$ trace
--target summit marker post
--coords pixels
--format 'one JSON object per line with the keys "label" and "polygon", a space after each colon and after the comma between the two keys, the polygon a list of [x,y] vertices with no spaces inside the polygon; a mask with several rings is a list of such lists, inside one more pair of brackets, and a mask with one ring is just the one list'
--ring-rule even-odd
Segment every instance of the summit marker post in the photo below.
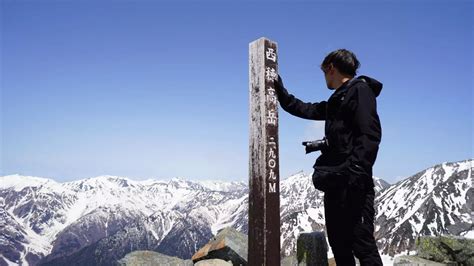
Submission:
{"label": "summit marker post", "polygon": [[280,212],[279,161],[278,124],[278,105],[274,82],[278,78],[277,43],[265,38],[261,38],[249,43],[249,124],[250,128],[249,143],[249,184],[248,261],[249,265],[280,265]]}

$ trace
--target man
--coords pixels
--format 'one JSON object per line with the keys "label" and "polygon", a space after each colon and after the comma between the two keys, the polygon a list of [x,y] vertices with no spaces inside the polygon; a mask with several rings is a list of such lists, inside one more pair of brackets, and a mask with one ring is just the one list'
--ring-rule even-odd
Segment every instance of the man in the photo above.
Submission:
{"label": "man", "polygon": [[280,104],[285,111],[300,118],[315,120],[325,120],[325,145],[314,165],[313,182],[316,188],[324,192],[324,204],[326,228],[328,239],[338,266],[355,265],[354,254],[359,260],[362,265],[383,265],[374,238],[374,183],[372,177],[372,167],[375,162],[381,138],[381,127],[376,108],[376,99],[382,88],[382,83],[370,77],[362,76],[355,78],[356,72],[360,65],[356,57],[352,52],[345,49],[340,49],[327,54],[320,67],[324,73],[327,87],[334,92],[327,101],[311,103],[302,102],[286,90],[279,75],[275,87]]}

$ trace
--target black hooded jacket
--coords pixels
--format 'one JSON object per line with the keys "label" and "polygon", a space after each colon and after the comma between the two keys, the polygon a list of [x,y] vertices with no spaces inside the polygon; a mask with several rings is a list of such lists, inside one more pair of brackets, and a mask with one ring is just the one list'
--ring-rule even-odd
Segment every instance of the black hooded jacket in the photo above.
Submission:
{"label": "black hooded jacket", "polygon": [[370,77],[361,75],[342,84],[330,97],[327,101],[308,103],[303,102],[288,92],[284,87],[280,77],[278,82],[275,82],[275,87],[281,107],[289,113],[301,118],[313,120],[325,120],[325,134],[328,144],[328,149],[324,150],[317,159],[313,167],[324,166],[332,166],[336,168],[342,165],[346,168],[356,169],[365,176],[364,180],[373,187],[372,171],[377,155],[382,133],[380,122],[376,106],[376,97],[380,94],[383,84]]}

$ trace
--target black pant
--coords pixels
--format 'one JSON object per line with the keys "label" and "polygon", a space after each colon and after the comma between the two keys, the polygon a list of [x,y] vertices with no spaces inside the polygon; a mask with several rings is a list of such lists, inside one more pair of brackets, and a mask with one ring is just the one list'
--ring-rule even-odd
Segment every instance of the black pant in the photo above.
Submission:
{"label": "black pant", "polygon": [[350,266],[355,265],[354,255],[358,258],[362,266],[375,265],[383,265],[376,244],[373,234],[375,213],[374,206],[374,189],[370,188],[362,190],[351,186],[344,189],[327,191],[324,196],[325,218],[328,240],[334,255],[337,266]]}

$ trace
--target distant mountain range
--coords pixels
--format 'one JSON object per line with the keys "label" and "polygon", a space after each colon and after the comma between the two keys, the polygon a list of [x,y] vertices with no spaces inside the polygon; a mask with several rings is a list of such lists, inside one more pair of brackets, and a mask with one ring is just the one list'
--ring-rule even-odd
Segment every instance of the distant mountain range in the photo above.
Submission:
{"label": "distant mountain range", "polygon": [[[0,177],[0,265],[16,264],[74,265],[95,264],[112,265],[126,254],[134,250],[146,249],[187,259],[222,228],[230,226],[244,233],[248,232],[248,182],[191,181],[180,178],[163,181],[156,180],[136,181],[124,177],[104,176],[63,183],[44,178],[14,175]],[[472,211],[474,192],[472,188],[473,171],[473,159],[463,161],[439,164],[392,185],[374,176],[376,187],[376,235],[380,252],[391,256],[413,249],[416,237],[420,235],[454,234],[474,237]],[[313,187],[310,174],[300,172],[280,181],[281,207],[282,257],[295,253],[296,239],[299,233],[324,229],[323,195]]]}

